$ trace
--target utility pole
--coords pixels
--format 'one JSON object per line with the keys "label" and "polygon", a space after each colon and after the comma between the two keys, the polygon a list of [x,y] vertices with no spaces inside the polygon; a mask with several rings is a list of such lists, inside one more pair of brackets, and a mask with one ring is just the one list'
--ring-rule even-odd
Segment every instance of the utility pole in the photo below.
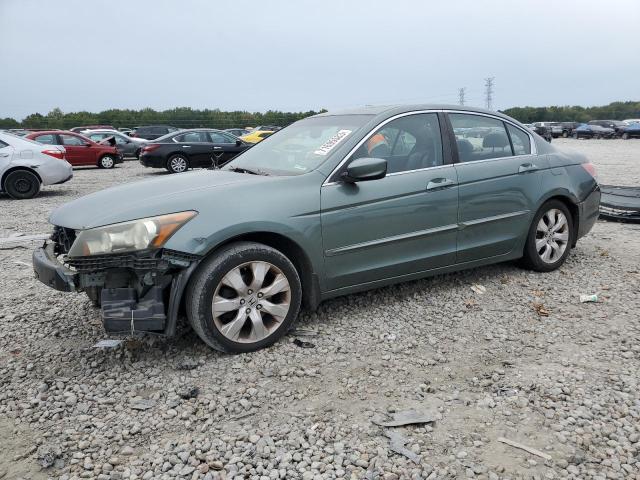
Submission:
{"label": "utility pole", "polygon": [[461,87],[463,88],[459,88],[458,92],[459,98],[459,105],[464,106],[465,104],[465,93],[466,87]]}
{"label": "utility pole", "polygon": [[485,78],[485,90],[486,102],[486,106],[488,110],[491,110],[492,108],[493,93],[494,79],[496,77],[487,77],[489,78]]}

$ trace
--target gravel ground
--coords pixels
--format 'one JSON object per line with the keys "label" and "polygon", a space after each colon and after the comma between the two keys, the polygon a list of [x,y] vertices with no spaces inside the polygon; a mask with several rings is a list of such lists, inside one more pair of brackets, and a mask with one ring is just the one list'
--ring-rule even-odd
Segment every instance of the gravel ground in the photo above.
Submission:
{"label": "gravel ground", "polygon": [[[99,316],[84,295],[60,294],[34,281],[30,263],[31,247],[0,250],[0,362],[0,478],[96,478],[100,479],[203,478],[309,479],[336,478],[380,479],[423,478],[640,479],[640,400],[638,368],[640,364],[640,247],[638,226],[599,222],[589,236],[581,240],[563,269],[549,274],[532,273],[507,264],[431,278],[324,302],[317,313],[305,314],[294,332],[270,349],[243,355],[225,355],[209,350],[186,328],[176,339],[129,340],[116,349],[95,349],[90,346],[104,337]],[[53,207],[98,188],[163,173],[146,171],[132,161],[112,171],[79,170],[69,184],[46,188],[38,199],[16,202],[0,196],[2,212],[1,236],[49,232],[45,217]],[[602,183],[640,184],[640,141],[576,141],[571,139],[554,142],[562,148],[575,148],[589,155],[598,167]],[[428,413],[434,423],[384,429],[373,422],[408,408]],[[409,457],[392,451],[385,433],[403,435]],[[545,458],[497,441],[501,436],[538,450]],[[580,303],[579,294],[599,294],[599,303]],[[315,348],[301,348],[292,341],[296,338],[312,343]]]}

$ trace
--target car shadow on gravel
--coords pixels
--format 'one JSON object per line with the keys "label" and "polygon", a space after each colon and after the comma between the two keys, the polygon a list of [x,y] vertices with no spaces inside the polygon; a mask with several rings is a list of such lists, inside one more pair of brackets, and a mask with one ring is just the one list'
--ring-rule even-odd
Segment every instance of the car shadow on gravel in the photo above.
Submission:
{"label": "car shadow on gravel", "polygon": [[11,197],[5,193],[0,193],[0,201],[5,201],[26,202],[33,201],[37,202],[44,198],[51,198],[68,196],[69,192],[68,190],[41,190],[36,197],[30,199],[16,200]]}

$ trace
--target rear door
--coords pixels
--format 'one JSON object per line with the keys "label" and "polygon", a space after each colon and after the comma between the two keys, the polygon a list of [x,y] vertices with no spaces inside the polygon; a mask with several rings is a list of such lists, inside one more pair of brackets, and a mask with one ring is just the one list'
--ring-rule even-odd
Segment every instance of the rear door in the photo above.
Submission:
{"label": "rear door", "polygon": [[70,134],[64,134],[58,134],[59,140],[59,144],[64,146],[66,153],[66,157],[69,163],[75,166],[97,165],[97,162],[95,150],[80,137]]}
{"label": "rear door", "polygon": [[[455,167],[451,164],[449,149],[443,149],[438,115],[434,113],[415,113],[392,120],[371,133],[321,188],[321,216],[327,287],[332,290],[419,273],[455,263],[457,221],[458,191]],[[364,157],[386,158],[388,164],[388,174],[382,179],[350,184],[339,180],[340,173],[352,160]],[[410,144],[399,147],[395,140],[401,135]]]}
{"label": "rear door", "polygon": [[207,134],[205,131],[191,131],[173,137],[173,141],[178,144],[189,160],[190,167],[208,167],[212,166],[213,147]]}
{"label": "rear door", "polygon": [[549,166],[546,157],[537,155],[532,150],[535,145],[530,134],[514,125],[492,116],[467,113],[449,113],[448,117],[453,128],[458,160],[455,166],[459,184],[459,195],[457,253],[457,262],[462,263],[509,254],[526,235],[541,193],[542,171]]}

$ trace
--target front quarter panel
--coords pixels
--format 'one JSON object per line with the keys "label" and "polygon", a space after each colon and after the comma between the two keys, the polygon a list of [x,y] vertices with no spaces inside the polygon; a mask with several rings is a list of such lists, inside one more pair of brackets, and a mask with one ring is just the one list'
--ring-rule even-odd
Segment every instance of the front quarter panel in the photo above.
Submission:
{"label": "front quarter panel", "polygon": [[190,221],[170,238],[165,247],[171,249],[202,256],[207,255],[224,243],[246,234],[265,232],[282,235],[297,243],[306,253],[317,274],[322,270],[322,250],[320,216],[320,186],[325,177],[315,171],[304,175],[288,177],[264,177],[248,184],[229,185],[225,188],[202,192],[203,196],[192,208],[198,211],[198,215]]}

